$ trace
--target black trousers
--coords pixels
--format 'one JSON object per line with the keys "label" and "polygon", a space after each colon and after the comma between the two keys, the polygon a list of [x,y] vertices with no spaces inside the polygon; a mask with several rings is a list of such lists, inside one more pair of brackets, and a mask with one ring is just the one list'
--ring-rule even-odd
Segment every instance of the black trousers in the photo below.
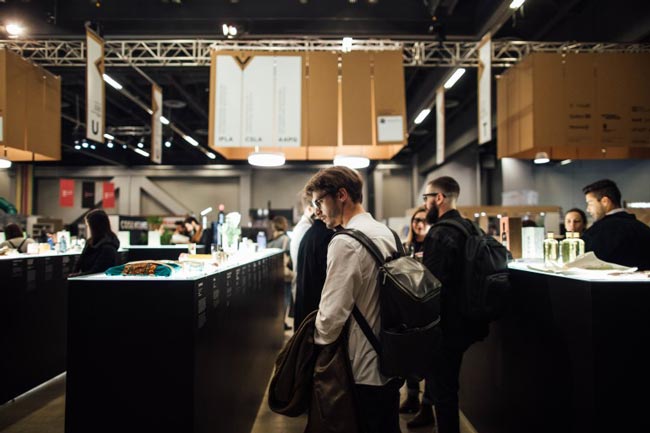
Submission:
{"label": "black trousers", "polygon": [[383,386],[355,385],[356,394],[359,413],[359,421],[361,426],[365,428],[364,433],[400,433],[399,420],[399,390],[403,381],[395,379]]}
{"label": "black trousers", "polygon": [[459,433],[459,402],[458,398],[459,384],[459,376],[463,355],[466,348],[459,348],[443,346],[439,354],[434,361],[434,367],[431,375],[426,378],[426,385],[428,394],[434,402],[438,433]]}

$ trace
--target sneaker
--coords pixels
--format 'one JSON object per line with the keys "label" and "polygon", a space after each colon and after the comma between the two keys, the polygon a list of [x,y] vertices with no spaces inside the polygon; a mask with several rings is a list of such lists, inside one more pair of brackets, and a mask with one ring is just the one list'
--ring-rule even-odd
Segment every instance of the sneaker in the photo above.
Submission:
{"label": "sneaker", "polygon": [[406,400],[403,402],[399,408],[399,413],[414,413],[418,412],[420,408],[420,404],[418,396],[408,396]]}
{"label": "sneaker", "polygon": [[432,406],[427,404],[423,404],[418,412],[413,419],[406,423],[409,429],[435,425],[435,419]]}

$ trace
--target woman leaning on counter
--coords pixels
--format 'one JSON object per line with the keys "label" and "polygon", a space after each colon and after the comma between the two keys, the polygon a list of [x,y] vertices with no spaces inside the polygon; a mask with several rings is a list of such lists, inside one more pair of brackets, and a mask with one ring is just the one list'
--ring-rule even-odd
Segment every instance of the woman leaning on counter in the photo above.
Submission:
{"label": "woman leaning on counter", "polygon": [[14,223],[6,225],[4,229],[5,235],[5,241],[0,244],[0,248],[7,247],[18,250],[19,252],[24,253],[27,251],[27,245],[34,242],[34,240],[28,237],[26,239],[23,235],[23,233],[18,225]]}
{"label": "woman leaning on counter", "polygon": [[85,217],[88,239],[79,259],[75,267],[75,275],[89,274],[103,272],[112,267],[118,265],[118,255],[119,241],[116,235],[112,232],[107,214],[102,210],[96,209],[89,212]]}

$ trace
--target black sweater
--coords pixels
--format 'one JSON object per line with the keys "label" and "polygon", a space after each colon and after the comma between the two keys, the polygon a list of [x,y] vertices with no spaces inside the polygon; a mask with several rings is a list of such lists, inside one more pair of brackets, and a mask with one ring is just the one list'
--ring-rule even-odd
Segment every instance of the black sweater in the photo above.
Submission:
{"label": "black sweater", "polygon": [[118,264],[119,258],[117,251],[119,247],[119,241],[115,235],[112,234],[98,241],[98,242],[92,246],[90,240],[87,242],[75,267],[75,273],[88,274],[103,272],[109,268]]}
{"label": "black sweater", "polygon": [[641,270],[650,270],[650,227],[637,220],[635,216],[626,212],[618,212],[604,217],[597,221],[584,233],[585,251],[593,251],[598,258],[605,261],[631,267],[637,267]]}

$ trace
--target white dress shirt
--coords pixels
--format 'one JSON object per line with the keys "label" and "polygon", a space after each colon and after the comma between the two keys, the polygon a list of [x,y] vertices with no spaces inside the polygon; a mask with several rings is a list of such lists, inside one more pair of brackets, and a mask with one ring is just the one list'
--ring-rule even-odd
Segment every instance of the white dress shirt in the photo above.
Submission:
{"label": "white dress shirt", "polygon": [[301,218],[294,228],[292,234],[292,238],[290,246],[290,255],[294,272],[292,282],[292,295],[295,302],[296,296],[297,272],[298,254],[300,243],[305,234],[312,225],[313,224],[312,219],[303,214]]}
{"label": "white dress shirt", "polygon": [[[372,255],[357,241],[350,236],[340,235],[334,237],[328,246],[327,261],[327,274],[316,319],[315,340],[316,344],[330,344],[336,340],[350,315],[355,304],[366,319],[375,334],[380,334],[379,294],[377,286],[378,267]],[[391,379],[380,374],[377,354],[356,321],[352,318],[349,333],[349,353],[355,384],[382,386]],[[362,213],[351,218],[346,227],[361,231],[373,240],[382,253],[387,257],[396,251],[395,239],[388,227],[378,222],[368,213]]]}

